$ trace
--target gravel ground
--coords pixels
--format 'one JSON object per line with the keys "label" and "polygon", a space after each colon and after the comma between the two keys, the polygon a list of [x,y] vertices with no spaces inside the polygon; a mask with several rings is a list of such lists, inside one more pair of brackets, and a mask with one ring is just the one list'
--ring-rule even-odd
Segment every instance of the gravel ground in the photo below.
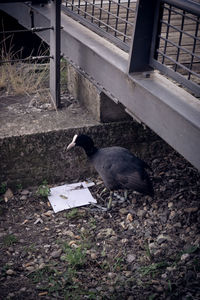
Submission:
{"label": "gravel ground", "polygon": [[[171,151],[163,157],[161,156],[150,162],[153,171],[152,175],[155,191],[155,199],[130,192],[127,201],[123,202],[115,198],[111,212],[102,211],[90,206],[84,207],[54,214],[47,198],[40,195],[47,192],[47,186],[24,189],[20,185],[15,193],[3,185],[1,187],[0,216],[0,247],[1,251],[0,264],[0,299],[137,299],[200,299],[200,234],[199,230],[200,216],[199,203],[200,187],[200,174],[175,152]],[[100,205],[105,206],[108,201],[108,197],[100,178],[91,178],[97,184],[89,189]]]}

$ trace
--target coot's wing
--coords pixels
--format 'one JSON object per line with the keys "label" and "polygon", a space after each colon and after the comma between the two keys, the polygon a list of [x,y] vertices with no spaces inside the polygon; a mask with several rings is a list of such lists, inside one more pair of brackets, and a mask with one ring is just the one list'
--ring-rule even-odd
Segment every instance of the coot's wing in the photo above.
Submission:
{"label": "coot's wing", "polygon": [[116,179],[119,183],[120,181],[120,188],[123,189],[127,189],[134,190],[139,192],[153,196],[153,189],[152,184],[150,180],[148,175],[145,170],[141,170],[140,172],[137,170],[131,170],[133,171],[128,171],[121,173],[117,173],[116,175]]}

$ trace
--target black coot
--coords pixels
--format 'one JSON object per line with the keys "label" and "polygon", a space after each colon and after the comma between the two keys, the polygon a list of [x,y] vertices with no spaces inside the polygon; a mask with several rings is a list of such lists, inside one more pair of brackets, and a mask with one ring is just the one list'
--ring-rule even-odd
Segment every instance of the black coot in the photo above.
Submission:
{"label": "black coot", "polygon": [[152,184],[147,173],[145,169],[151,169],[146,163],[135,156],[128,150],[122,147],[117,146],[97,149],[94,145],[93,140],[89,136],[81,134],[82,135],[74,135],[72,142],[68,145],[67,149],[70,149],[75,146],[79,146],[84,149],[88,157],[92,163],[102,179],[107,189],[112,190],[124,189],[129,190],[133,190],[149,196],[153,197],[154,193],[153,189]]}

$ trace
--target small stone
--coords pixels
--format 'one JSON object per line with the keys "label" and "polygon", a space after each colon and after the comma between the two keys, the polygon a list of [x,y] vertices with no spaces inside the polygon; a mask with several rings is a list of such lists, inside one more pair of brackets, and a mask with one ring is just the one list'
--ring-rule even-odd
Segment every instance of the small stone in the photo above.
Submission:
{"label": "small stone", "polygon": [[120,224],[122,227],[122,228],[126,230],[128,228],[124,221],[120,222]]}
{"label": "small stone", "polygon": [[187,253],[183,254],[181,257],[181,261],[185,261],[189,259],[190,255]]}
{"label": "small stone", "polygon": [[128,211],[126,208],[121,208],[119,211],[120,214],[125,215],[129,212]]}
{"label": "small stone", "polygon": [[45,267],[45,263],[42,262],[39,266],[38,269],[43,269]]}
{"label": "small stone", "polygon": [[91,259],[96,260],[97,258],[97,254],[95,253],[91,253]]}
{"label": "small stone", "polygon": [[163,287],[161,286],[154,286],[155,290],[160,293],[163,292]]}
{"label": "small stone", "polygon": [[136,258],[137,257],[133,254],[128,254],[126,259],[128,263],[132,263]]}
{"label": "small stone", "polygon": [[165,269],[169,272],[173,272],[172,271],[176,270],[176,267],[168,267]]}
{"label": "small stone", "polygon": [[48,210],[47,212],[43,213],[43,215],[50,217],[52,216],[53,212],[52,210]]}
{"label": "small stone", "polygon": [[61,253],[62,253],[62,249],[59,249],[54,251],[49,255],[53,258],[56,258],[60,257]]}
{"label": "small stone", "polygon": [[72,231],[68,230],[65,230],[61,233],[64,235],[70,236],[72,239],[74,237],[74,233]]}
{"label": "small stone", "polygon": [[15,274],[15,271],[11,269],[8,269],[6,272],[7,275],[11,275]]}
{"label": "small stone", "polygon": [[167,235],[160,234],[157,238],[157,242],[159,245],[166,241],[166,240],[169,241],[172,239]]}
{"label": "small stone", "polygon": [[12,199],[14,195],[13,194],[12,190],[9,188],[8,188],[4,195],[4,199],[6,203],[7,202]]}
{"label": "small stone", "polygon": [[27,196],[26,195],[22,195],[20,198],[20,200],[24,201],[27,200]]}
{"label": "small stone", "polygon": [[97,233],[97,238],[108,237],[114,235],[115,235],[115,233],[113,229],[111,228],[103,228],[103,230],[102,228],[98,234]]}
{"label": "small stone", "polygon": [[170,216],[169,214],[169,219],[173,219],[175,217],[176,213],[175,211],[171,211]]}
{"label": "small stone", "polygon": [[168,204],[168,208],[171,208],[173,206],[173,202],[169,202]]}
{"label": "small stone", "polygon": [[148,248],[149,246],[150,253],[152,254],[156,252],[158,248],[156,244],[152,242],[153,243],[149,243]]}
{"label": "small stone", "polygon": [[28,195],[30,192],[29,191],[25,189],[25,191],[24,189],[21,193],[21,195]]}
{"label": "small stone", "polygon": [[71,240],[68,244],[70,246],[72,246],[76,248],[77,247],[78,247],[75,240]]}
{"label": "small stone", "polygon": [[9,293],[8,295],[9,299],[15,297],[15,294],[13,293]]}
{"label": "small stone", "polygon": [[121,240],[121,243],[124,244],[128,243],[129,240],[126,238],[125,238]]}
{"label": "small stone", "polygon": [[198,211],[198,207],[192,207],[184,209],[185,212],[190,213]]}
{"label": "small stone", "polygon": [[112,279],[116,277],[116,273],[110,272],[107,274],[110,279]]}
{"label": "small stone", "polygon": [[25,292],[26,291],[26,287],[22,287],[20,290],[20,292]]}
{"label": "small stone", "polygon": [[128,213],[127,218],[126,216],[127,221],[132,222],[133,221],[133,217],[132,214]]}
{"label": "small stone", "polygon": [[34,222],[34,226],[35,225],[39,223],[41,223],[42,225],[43,221],[41,218],[39,218]]}
{"label": "small stone", "polygon": [[32,266],[27,266],[26,269],[27,271],[32,272],[36,269]]}
{"label": "small stone", "polygon": [[166,279],[167,278],[167,274],[165,273],[161,275],[162,279]]}
{"label": "small stone", "polygon": [[137,216],[143,218],[145,216],[146,212],[145,210],[139,209],[137,213]]}

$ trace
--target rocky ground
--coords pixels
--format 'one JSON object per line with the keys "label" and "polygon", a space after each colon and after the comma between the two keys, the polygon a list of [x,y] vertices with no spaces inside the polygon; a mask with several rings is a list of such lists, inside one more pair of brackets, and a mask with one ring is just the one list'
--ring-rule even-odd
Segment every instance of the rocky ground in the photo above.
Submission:
{"label": "rocky ground", "polygon": [[[200,188],[200,174],[173,151],[164,156],[160,156],[151,162],[155,194],[154,199],[129,192],[127,201],[122,203],[116,197],[111,212],[102,211],[90,206],[69,210],[54,214],[45,195],[49,192],[47,184],[37,187],[25,189],[20,184],[16,192],[10,191],[5,185],[1,184],[0,219],[1,224],[0,233],[0,299],[137,299],[200,299],[200,234],[199,230],[200,218],[199,202]],[[100,179],[92,178],[96,184],[89,189],[100,205],[105,206],[108,200],[108,196]]]}

